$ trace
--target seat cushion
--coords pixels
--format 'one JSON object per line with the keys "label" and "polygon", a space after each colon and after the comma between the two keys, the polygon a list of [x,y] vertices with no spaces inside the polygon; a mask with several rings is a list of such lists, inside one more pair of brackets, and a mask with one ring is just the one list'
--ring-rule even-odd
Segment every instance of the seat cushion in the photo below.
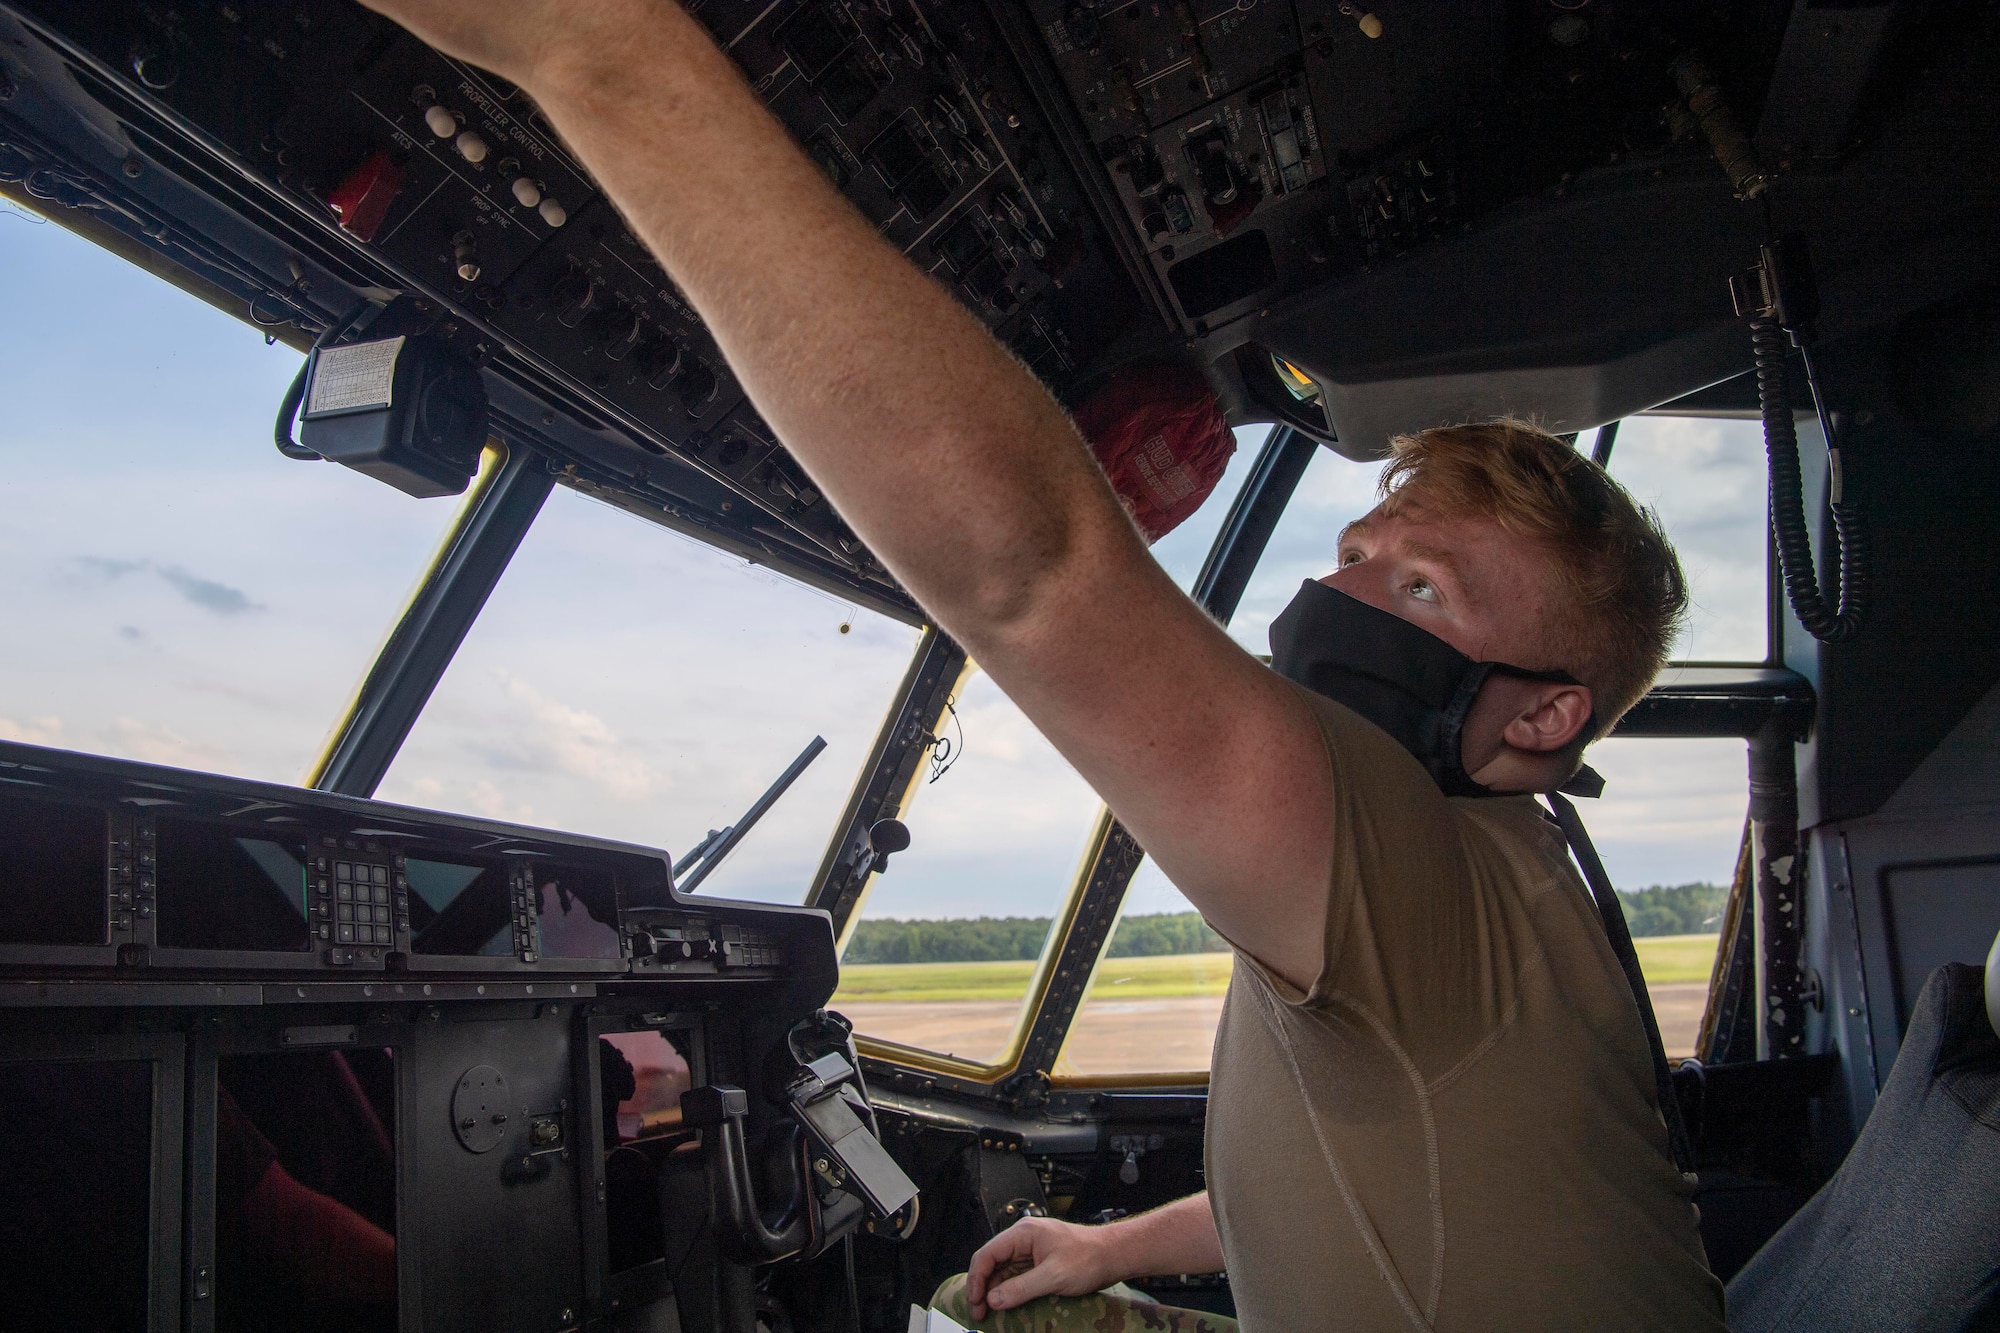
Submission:
{"label": "seat cushion", "polygon": [[1842,1167],[1828,1184],[1757,1254],[1727,1288],[1728,1319],[1734,1333],[1882,1333],[2000,1329],[2000,1042],[1985,1012],[1983,969],[1949,963],[1933,972],[1919,996],[1908,1032],[1887,1084]]}

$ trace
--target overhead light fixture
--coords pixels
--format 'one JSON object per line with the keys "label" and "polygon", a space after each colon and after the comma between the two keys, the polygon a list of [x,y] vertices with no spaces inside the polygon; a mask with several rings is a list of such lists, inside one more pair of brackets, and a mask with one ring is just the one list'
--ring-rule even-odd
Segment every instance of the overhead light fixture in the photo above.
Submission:
{"label": "overhead light fixture", "polygon": [[463,493],[476,471],[487,436],[488,400],[479,371],[436,338],[398,336],[318,349],[311,354],[301,416],[300,443],[306,449],[421,498]]}

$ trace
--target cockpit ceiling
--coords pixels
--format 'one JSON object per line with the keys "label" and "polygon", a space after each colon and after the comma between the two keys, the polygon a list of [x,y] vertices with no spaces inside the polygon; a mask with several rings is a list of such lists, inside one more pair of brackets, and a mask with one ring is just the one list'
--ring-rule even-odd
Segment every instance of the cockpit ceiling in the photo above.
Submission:
{"label": "cockpit ceiling", "polygon": [[[1822,339],[1835,340],[1987,281],[1996,266],[1996,17],[1981,4],[1513,0],[1473,6],[1404,0],[840,0],[710,0],[697,10],[826,172],[889,239],[976,312],[1060,396],[1073,402],[1115,364],[1150,357],[1200,362],[1235,422],[1286,420],[1354,458],[1378,457],[1396,431],[1506,411],[1577,430],[1676,398],[1749,369],[1749,340],[1731,312],[1726,280],[1755,262],[1763,207],[1737,197],[1675,73],[1690,58],[1757,150],[1774,228],[1807,232],[1823,294]],[[738,388],[705,329],[526,99],[500,82],[447,61],[347,0],[301,0],[286,7],[115,0],[5,0],[0,7],[0,185],[300,340],[366,297],[386,306],[371,330],[445,332],[482,365],[500,429],[581,484],[689,532],[910,617],[911,603],[822,500]],[[1284,385],[1274,353],[1316,386]]]}
{"label": "cockpit ceiling", "polygon": [[[1536,416],[1559,431],[1589,427],[1684,395],[1751,368],[1750,340],[1732,310],[1726,279],[1752,265],[1765,228],[1760,203],[1739,199],[1699,132],[1676,140],[1660,111],[1674,99],[1671,81],[1629,98],[1578,93],[1578,114],[1598,117],[1593,161],[1590,128],[1552,134],[1544,107],[1543,152],[1573,152],[1565,171],[1534,176],[1526,150],[1494,194],[1511,196],[1422,245],[1353,268],[1209,338],[1211,350],[1236,339],[1282,356],[1318,379],[1341,452],[1375,457],[1393,433],[1440,421],[1508,412]],[[1719,78],[1768,175],[1772,227],[1807,234],[1822,294],[1821,338],[1832,342],[1993,279],[2000,254],[2000,196],[1994,184],[2000,108],[1990,76],[1997,35],[1991,14],[1968,6],[1801,6],[1784,21],[1778,47],[1759,46],[1759,27],[1737,31],[1743,60]],[[1656,56],[1635,62],[1593,48],[1576,63],[1586,90],[1616,69],[1644,84],[1665,64]],[[1508,156],[1492,136],[1463,154]],[[1621,10],[1593,4],[1575,11],[1604,18]],[[1572,7],[1537,5],[1543,19]]]}

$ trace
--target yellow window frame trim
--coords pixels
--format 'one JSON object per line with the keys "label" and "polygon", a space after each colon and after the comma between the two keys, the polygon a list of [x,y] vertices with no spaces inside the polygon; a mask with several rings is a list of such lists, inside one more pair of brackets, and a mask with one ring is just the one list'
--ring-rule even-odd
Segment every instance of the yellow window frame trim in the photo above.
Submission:
{"label": "yellow window frame trim", "polygon": [[463,539],[484,498],[498,481],[510,454],[505,442],[491,436],[483,448],[478,470],[431,555],[388,623],[348,696],[322,740],[319,750],[304,774],[300,785],[315,789],[324,778],[341,741],[356,725],[364,691],[392,638],[426,588],[440,577],[444,564]]}
{"label": "yellow window frame trim", "polygon": [[[1031,977],[1006,1048],[993,1062],[972,1061],[855,1032],[857,1048],[861,1053],[925,1072],[992,1084],[1016,1072],[1032,1021],[1039,1014],[1053,984],[1068,977],[1054,970],[1074,927],[1084,889],[1108,839],[1113,817],[1101,801],[1092,827]],[[837,942],[837,953],[842,957],[864,913],[877,875],[871,872],[856,900]],[[907,814],[928,773],[919,764],[896,805],[898,817]],[[969,656],[948,696],[957,699],[978,666]],[[942,719],[943,710],[930,722],[934,730]]]}

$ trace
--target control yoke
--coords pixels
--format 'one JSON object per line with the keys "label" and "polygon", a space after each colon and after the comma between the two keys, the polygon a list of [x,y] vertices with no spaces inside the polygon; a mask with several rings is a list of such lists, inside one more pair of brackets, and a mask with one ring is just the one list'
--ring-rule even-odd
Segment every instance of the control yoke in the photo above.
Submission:
{"label": "control yoke", "polygon": [[915,1201],[919,1190],[885,1150],[869,1125],[873,1117],[860,1086],[858,1072],[845,1054],[833,1050],[801,1066],[786,1089],[790,1120],[778,1129],[771,1163],[788,1169],[768,1172],[767,1177],[789,1178],[790,1195],[775,1213],[759,1205],[745,1126],[750,1107],[749,1093],[738,1087],[708,1086],[688,1090],[681,1099],[684,1126],[701,1129],[712,1220],[719,1250],[736,1263],[762,1265],[815,1255],[859,1224],[867,1210],[886,1220]]}

